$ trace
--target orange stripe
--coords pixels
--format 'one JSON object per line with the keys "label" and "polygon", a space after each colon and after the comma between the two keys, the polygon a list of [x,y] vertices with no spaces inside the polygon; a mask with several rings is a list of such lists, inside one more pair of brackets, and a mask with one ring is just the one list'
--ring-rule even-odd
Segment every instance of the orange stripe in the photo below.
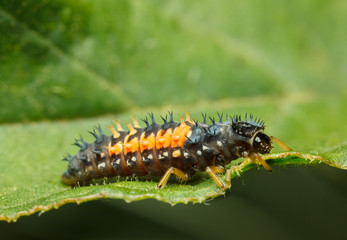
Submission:
{"label": "orange stripe", "polygon": [[124,141],[124,145],[123,143],[124,148],[123,151],[124,151],[124,155],[125,155],[130,152],[130,153],[137,152],[137,151],[139,147],[139,145],[138,138],[134,137],[136,138],[130,139],[132,140],[128,142],[128,140],[131,135],[129,134],[125,137]]}
{"label": "orange stripe", "polygon": [[183,122],[173,131],[172,136],[171,147],[174,148],[179,147],[183,147],[185,140],[186,142],[186,137],[185,137],[189,132],[191,128],[192,127],[188,125]]}
{"label": "orange stripe", "polygon": [[112,147],[111,145],[108,149],[109,153],[109,157],[110,156],[114,154],[117,155],[121,153],[123,148],[123,146],[122,142],[119,142],[114,145]]}
{"label": "orange stripe", "polygon": [[163,130],[158,131],[156,139],[156,148],[158,149],[170,147],[171,143],[172,134],[172,130],[170,127],[169,130],[168,128],[163,136],[162,134]]}
{"label": "orange stripe", "polygon": [[153,133],[146,138],[145,136],[145,132],[143,133],[142,134],[140,138],[140,151],[142,152],[147,149],[149,149],[149,150],[154,148],[155,146],[155,137]]}

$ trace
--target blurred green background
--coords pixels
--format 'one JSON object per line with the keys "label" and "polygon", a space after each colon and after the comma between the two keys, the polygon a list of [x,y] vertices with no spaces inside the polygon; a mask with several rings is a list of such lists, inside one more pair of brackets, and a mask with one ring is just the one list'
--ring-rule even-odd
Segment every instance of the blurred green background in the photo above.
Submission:
{"label": "blurred green background", "polygon": [[0,90],[1,98],[0,121],[4,122],[93,116],[105,113],[115,113],[133,108],[163,105],[189,104],[202,100],[211,101],[228,98],[238,99],[259,96],[278,97],[307,95],[332,96],[346,93],[347,83],[344,79],[347,71],[344,62],[346,53],[346,1],[223,1],[218,3],[207,1],[96,1],[14,1],[1,1],[0,69],[2,82]]}
{"label": "blurred green background", "polygon": [[[346,146],[347,118],[347,70],[345,66],[347,53],[347,2],[340,0],[274,1],[154,1],[100,1],[34,0],[30,1],[0,0],[0,115],[1,129],[7,136],[1,136],[1,187],[12,187],[12,179],[6,175],[7,169],[17,167],[12,162],[54,156],[48,161],[57,162],[63,153],[76,151],[65,141],[70,141],[98,121],[107,122],[115,116],[143,115],[147,110],[164,114],[168,109],[177,112],[191,111],[198,120],[200,111],[214,114],[216,110],[237,113],[251,111],[265,119],[270,133],[283,139],[295,149],[316,152],[322,152]],[[172,207],[159,201],[149,200],[128,204],[120,200],[104,200],[77,205],[71,204],[44,214],[20,218],[17,223],[0,222],[1,235],[7,239],[16,238],[46,239],[50,234],[54,238],[115,239],[200,239],[223,238],[291,239],[326,238],[335,239],[347,237],[344,227],[347,214],[347,175],[344,171],[324,166],[301,168],[292,167],[276,168],[272,175],[254,170],[233,181],[233,188],[227,194],[203,205],[179,205]],[[59,131],[55,124],[81,125],[70,132],[57,134],[57,151],[39,151],[37,155],[25,156],[24,151],[37,150],[41,145],[16,148],[16,142],[30,143],[31,139],[20,139],[20,135],[10,136],[18,128],[33,127],[53,128],[49,136]],[[57,177],[67,164],[57,163]],[[45,132],[35,132],[42,135],[41,141],[46,143]],[[32,178],[28,184],[44,180]],[[17,151],[23,158],[18,160]],[[27,173],[18,172],[25,178]]]}

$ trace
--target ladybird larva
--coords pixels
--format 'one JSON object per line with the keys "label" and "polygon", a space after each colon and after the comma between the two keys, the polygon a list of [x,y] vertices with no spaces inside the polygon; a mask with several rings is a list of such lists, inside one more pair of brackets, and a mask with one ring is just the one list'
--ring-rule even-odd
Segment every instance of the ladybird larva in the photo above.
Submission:
{"label": "ladybird larva", "polygon": [[211,117],[211,124],[207,124],[207,117],[203,113],[203,122],[191,121],[188,113],[185,118],[180,116],[180,123],[174,122],[172,112],[169,112],[169,119],[162,117],[164,124],[156,124],[153,114],[149,114],[152,123],[147,118],[143,120],[147,127],[141,128],[135,118],[133,118],[134,126],[127,123],[128,131],[123,130],[119,121],[115,122],[117,130],[113,126],[109,127],[113,135],[108,136],[103,133],[99,126],[96,133],[95,128],[91,133],[95,138],[94,143],[87,143],[81,138],[73,143],[80,148],[76,155],[63,158],[69,162],[68,168],[62,176],[63,182],[68,185],[85,185],[95,179],[134,175],[139,176],[149,175],[162,177],[157,186],[159,190],[165,186],[172,173],[184,181],[191,179],[196,172],[206,171],[223,190],[226,186],[217,174],[225,172],[225,165],[241,157],[260,163],[267,171],[271,171],[271,167],[262,159],[261,154],[269,153],[272,148],[272,140],[285,150],[291,149],[275,137],[270,137],[264,133],[264,122],[250,114],[248,119],[246,114],[243,121],[240,115],[229,116],[223,123],[223,114],[219,114],[219,122]]}

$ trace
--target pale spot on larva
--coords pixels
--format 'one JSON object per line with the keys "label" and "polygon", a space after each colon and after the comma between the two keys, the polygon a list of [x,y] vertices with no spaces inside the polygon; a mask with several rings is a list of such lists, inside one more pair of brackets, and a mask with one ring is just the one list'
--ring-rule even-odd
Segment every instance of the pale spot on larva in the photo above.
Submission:
{"label": "pale spot on larva", "polygon": [[204,145],[202,147],[203,150],[209,150],[210,148],[208,146]]}
{"label": "pale spot on larva", "polygon": [[103,162],[99,164],[98,163],[98,168],[99,170],[103,170],[106,166],[106,164],[107,163]]}
{"label": "pale spot on larva", "polygon": [[85,171],[86,172],[88,173],[89,172],[93,171],[93,167],[91,166],[90,166],[86,168]]}
{"label": "pale spot on larva", "polygon": [[180,157],[181,155],[181,151],[179,150],[177,150],[173,152],[172,155],[174,158]]}
{"label": "pale spot on larva", "polygon": [[132,148],[132,144],[130,143],[128,143],[125,145],[126,149],[131,149]]}
{"label": "pale spot on larva", "polygon": [[127,166],[128,167],[134,166],[133,165],[134,162],[130,160],[129,160],[126,162]]}

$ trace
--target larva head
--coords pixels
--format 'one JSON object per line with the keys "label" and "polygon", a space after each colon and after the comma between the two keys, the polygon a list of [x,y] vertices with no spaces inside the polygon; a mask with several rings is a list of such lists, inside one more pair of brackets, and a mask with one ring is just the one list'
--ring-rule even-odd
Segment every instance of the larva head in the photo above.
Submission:
{"label": "larva head", "polygon": [[236,143],[237,148],[236,150],[236,154],[241,157],[245,157],[252,153],[256,153],[265,154],[270,152],[272,148],[271,141],[270,137],[263,133],[265,127],[264,122],[256,119],[254,121],[252,114],[248,120],[247,116],[243,122],[240,116],[233,117],[231,123],[233,135],[234,143]]}
{"label": "larva head", "polygon": [[257,153],[265,154],[270,152],[272,148],[271,143],[271,139],[265,134],[261,131],[255,133],[250,142],[254,152],[259,152]]}

